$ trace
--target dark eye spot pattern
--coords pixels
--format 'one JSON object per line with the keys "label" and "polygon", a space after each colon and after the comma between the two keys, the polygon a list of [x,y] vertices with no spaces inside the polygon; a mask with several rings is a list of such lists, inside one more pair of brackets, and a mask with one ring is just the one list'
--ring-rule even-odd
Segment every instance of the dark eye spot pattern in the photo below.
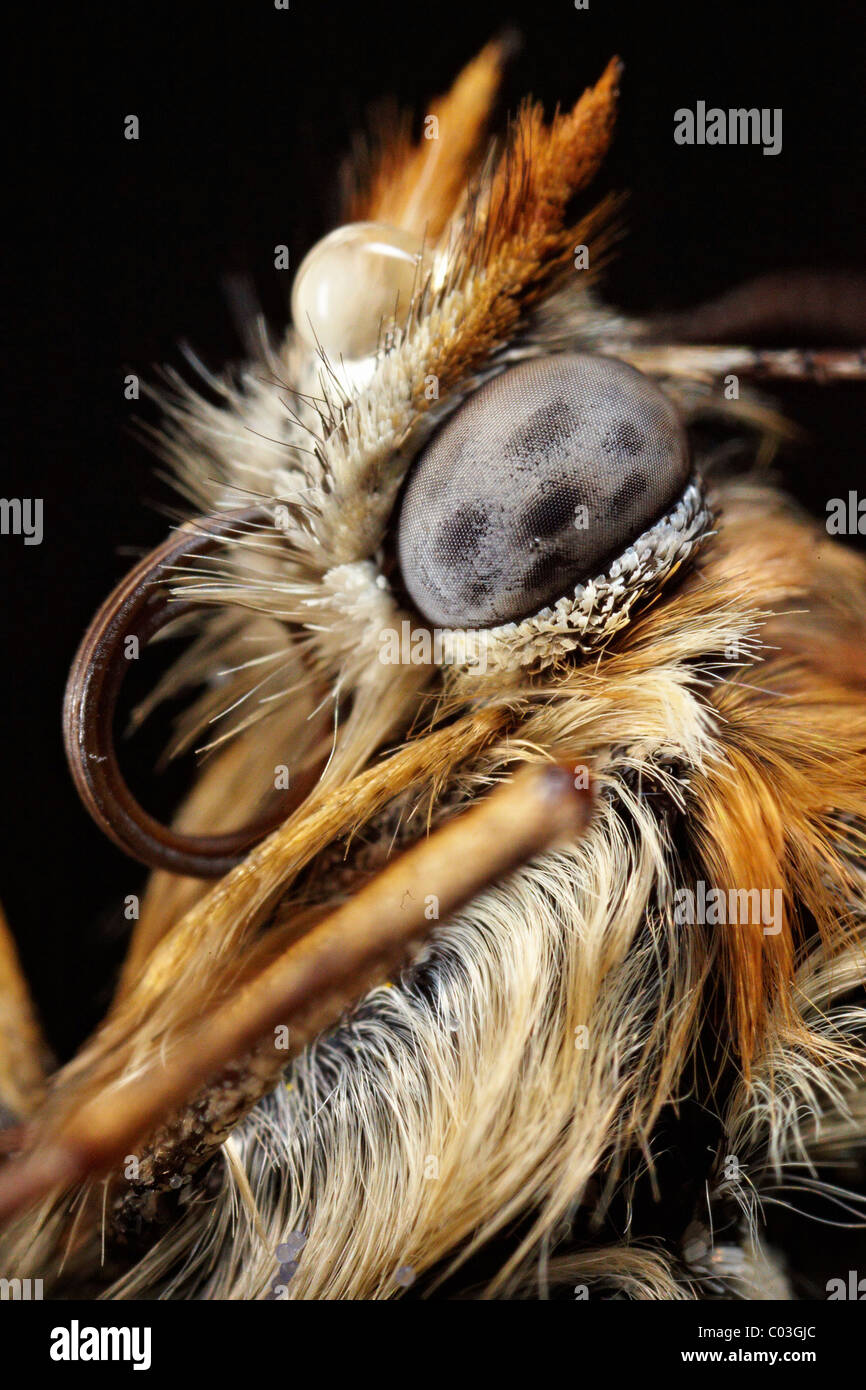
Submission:
{"label": "dark eye spot pattern", "polygon": [[576,584],[592,577],[659,517],[684,492],[690,469],[686,436],[672,403],[651,380],[618,359],[576,353],[525,362],[492,379],[466,401],[419,455],[406,487],[398,520],[397,547],[404,583],[419,612],[431,623],[445,627],[484,627],[524,618],[571,592]]}

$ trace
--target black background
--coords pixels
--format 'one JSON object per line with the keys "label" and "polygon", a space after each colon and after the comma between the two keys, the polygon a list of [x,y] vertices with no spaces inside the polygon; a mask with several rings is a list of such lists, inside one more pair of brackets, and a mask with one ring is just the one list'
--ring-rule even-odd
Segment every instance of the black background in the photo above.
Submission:
{"label": "black background", "polygon": [[[627,237],[607,278],[608,297],[633,313],[687,305],[763,270],[863,265],[863,21],[855,4],[622,4],[593,0],[583,13],[568,0],[528,4],[292,2],[287,13],[266,0],[229,5],[38,6],[11,45],[14,107],[6,218],[15,238],[5,260],[9,283],[3,496],[45,498],[45,538],[40,547],[3,537],[3,832],[0,890],[53,1043],[65,1055],[98,1016],[125,937],[116,915],[125,894],[141,890],[144,873],[101,838],[77,803],[61,752],[60,711],[66,671],[89,617],[135,556],[164,537],[171,496],[133,424],[154,419],[150,406],[122,399],[126,371],[153,380],[158,363],[182,364],[178,344],[186,338],[215,369],[241,354],[226,293],[226,277],[247,275],[273,324],[284,322],[290,279],[273,268],[273,246],[288,243],[293,264],[336,217],[337,166],[370,105],[387,94],[421,114],[489,36],[513,22],[525,41],[507,76],[500,119],[529,91],[553,106],[572,102],[617,51],[627,64],[617,138],[603,185],[628,190]],[[861,483],[866,391],[855,386],[784,388],[781,405],[811,433],[807,445],[787,450],[782,464],[790,488],[819,516],[827,499]],[[673,111],[703,98],[709,105],[783,107],[783,150],[774,159],[753,148],[681,148],[673,142]],[[168,730],[159,726],[135,739],[127,759],[135,785],[149,806],[166,813],[179,782],[148,771]],[[139,142],[123,139],[123,118],[134,112],[142,122]]]}

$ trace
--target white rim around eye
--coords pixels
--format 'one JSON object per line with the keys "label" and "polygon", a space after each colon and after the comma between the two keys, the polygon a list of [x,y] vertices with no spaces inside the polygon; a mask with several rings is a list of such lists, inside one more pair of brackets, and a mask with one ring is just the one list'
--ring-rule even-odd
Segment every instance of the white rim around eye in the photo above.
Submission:
{"label": "white rim around eye", "polygon": [[628,622],[630,613],[637,601],[671,575],[710,532],[712,517],[700,479],[694,474],[677,504],[639,537],[598,577],[576,585],[573,592],[527,618],[485,629],[455,629],[442,632],[442,664],[483,674],[519,668],[534,663],[549,664],[559,656],[576,650],[591,653]]}

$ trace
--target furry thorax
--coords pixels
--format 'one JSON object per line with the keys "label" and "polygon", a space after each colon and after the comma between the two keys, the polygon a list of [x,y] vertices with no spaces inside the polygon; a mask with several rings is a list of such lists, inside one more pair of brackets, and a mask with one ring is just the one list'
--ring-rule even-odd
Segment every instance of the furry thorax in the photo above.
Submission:
{"label": "furry thorax", "polygon": [[[216,830],[255,810],[275,765],[327,765],[308,801],[245,864],[213,887],[154,873],[115,1001],[99,1034],[52,1080],[40,1122],[49,1128],[98,1087],[103,1094],[182,1046],[186,1027],[322,911],[366,881],[393,851],[486,794],[519,764],[569,755],[596,790],[588,834],[532,861],[438,926],[400,975],[381,981],[332,1030],[310,1041],[252,1108],[240,1103],[203,1167],[183,1156],[106,1205],[100,1180],[51,1196],[6,1232],[3,1266],[111,1297],[382,1298],[413,1291],[538,1297],[581,1289],[630,1297],[789,1296],[785,1259],[763,1240],[764,1201],[781,1187],[845,1165],[864,1137],[863,1011],[856,1002],[866,980],[866,567],[802,516],[759,473],[733,479],[700,456],[685,498],[605,572],[523,622],[484,631],[485,663],[382,664],[380,634],[412,616],[390,564],[389,526],[404,478],[425,441],[478,385],[513,362],[559,350],[631,357],[638,336],[569,265],[575,243],[604,248],[609,206],[569,226],[565,213],[594,172],[610,137],[618,67],[549,126],[535,107],[524,107],[502,151],[479,165],[474,151],[500,58],[492,46],[437,108],[442,129],[456,112],[461,137],[428,153],[406,141],[382,151],[353,194],[348,216],[427,232],[433,253],[429,275],[362,386],[291,331],[276,345],[261,328],[256,359],[240,373],[208,379],[202,395],[174,381],[161,440],[188,499],[208,514],[262,499],[272,524],[235,533],[214,561],[175,577],[175,593],[207,604],[186,663],[166,677],[153,699],[222,672],[192,707],[177,746],[207,735],[213,749],[179,821],[187,830]],[[679,922],[674,900],[697,885],[781,894],[782,930],[768,933],[761,922]],[[703,376],[658,376],[687,423],[715,411],[771,438],[774,417],[757,398],[728,403]],[[681,1141],[683,1113],[701,1111],[706,1141],[690,1150],[685,1210],[665,1209],[666,1149]]]}

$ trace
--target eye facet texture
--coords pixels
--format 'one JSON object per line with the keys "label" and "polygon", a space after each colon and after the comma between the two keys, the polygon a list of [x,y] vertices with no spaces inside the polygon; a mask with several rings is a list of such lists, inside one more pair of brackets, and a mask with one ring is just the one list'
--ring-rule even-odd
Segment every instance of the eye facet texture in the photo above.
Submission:
{"label": "eye facet texture", "polygon": [[431,623],[445,627],[484,627],[524,618],[571,592],[577,583],[593,577],[664,513],[683,491],[690,473],[687,439],[673,405],[651,380],[620,360],[593,355],[557,355],[520,364],[488,382],[464,403],[419,455],[406,487],[399,517],[397,543],[404,585],[420,613]]}

